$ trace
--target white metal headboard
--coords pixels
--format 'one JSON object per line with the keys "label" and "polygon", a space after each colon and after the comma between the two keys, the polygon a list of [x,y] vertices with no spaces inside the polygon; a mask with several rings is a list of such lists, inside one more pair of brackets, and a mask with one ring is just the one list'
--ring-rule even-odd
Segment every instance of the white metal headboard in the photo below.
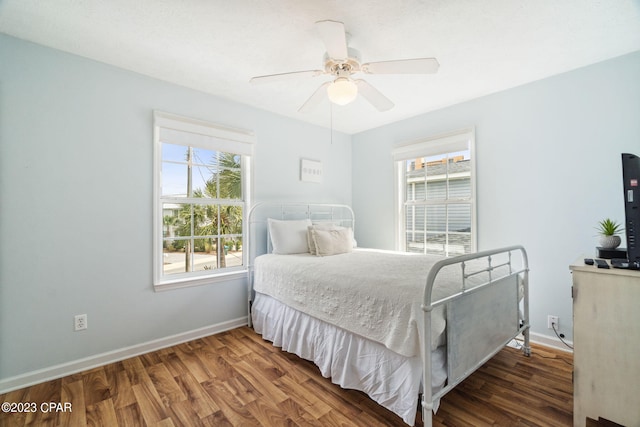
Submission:
{"label": "white metal headboard", "polygon": [[353,211],[349,206],[341,204],[290,203],[261,202],[251,207],[248,217],[249,233],[249,266],[253,265],[253,260],[260,255],[271,252],[271,242],[268,238],[267,221],[270,218],[282,220],[294,220],[309,219],[313,224],[330,222],[337,225],[354,228],[355,220]]}
{"label": "white metal headboard", "polygon": [[253,271],[254,261],[257,256],[271,252],[271,243],[267,229],[268,218],[283,220],[294,220],[309,219],[313,224],[330,222],[334,224],[355,229],[355,218],[353,210],[347,205],[339,204],[306,203],[296,202],[261,202],[252,206],[248,215],[248,234],[245,246],[248,250],[248,289],[249,325],[251,325],[251,316],[250,309],[253,296]]}

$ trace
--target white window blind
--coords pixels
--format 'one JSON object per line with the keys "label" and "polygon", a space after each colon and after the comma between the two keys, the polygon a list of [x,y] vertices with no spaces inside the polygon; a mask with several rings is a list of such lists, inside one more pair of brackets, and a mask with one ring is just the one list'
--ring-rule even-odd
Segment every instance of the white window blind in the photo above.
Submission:
{"label": "white window blind", "polygon": [[426,138],[411,142],[398,144],[393,148],[392,155],[394,161],[406,160],[433,156],[447,153],[463,151],[469,149],[469,141],[473,134],[473,130],[464,130],[441,136]]}

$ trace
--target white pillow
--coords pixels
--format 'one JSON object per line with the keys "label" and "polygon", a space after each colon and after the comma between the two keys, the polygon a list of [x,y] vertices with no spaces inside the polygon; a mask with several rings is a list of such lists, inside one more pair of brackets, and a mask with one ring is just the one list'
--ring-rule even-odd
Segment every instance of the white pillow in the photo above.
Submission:
{"label": "white pillow", "polygon": [[302,220],[279,220],[268,218],[268,229],[272,245],[272,253],[277,254],[290,254],[305,253],[309,252],[307,236],[307,230],[311,223],[310,219]]}
{"label": "white pillow", "polygon": [[342,227],[325,230],[312,227],[311,232],[316,249],[315,254],[319,256],[327,256],[351,252],[353,247],[353,241],[351,229]]}

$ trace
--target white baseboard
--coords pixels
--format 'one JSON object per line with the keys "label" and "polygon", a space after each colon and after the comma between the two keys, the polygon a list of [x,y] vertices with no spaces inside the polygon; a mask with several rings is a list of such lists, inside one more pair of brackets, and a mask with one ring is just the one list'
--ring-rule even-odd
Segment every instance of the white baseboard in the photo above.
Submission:
{"label": "white baseboard", "polygon": [[[247,325],[247,316],[225,322],[150,341],[140,344],[104,353],[38,370],[0,380],[0,394],[2,394],[43,382],[59,378],[140,355],[232,329]],[[572,352],[558,337],[531,332],[530,337],[531,342],[563,351]],[[570,345],[574,344],[570,341],[565,340]]]}
{"label": "white baseboard", "polygon": [[126,359],[143,354],[225,331],[247,325],[247,316],[166,337],[108,352],[37,370],[0,380],[0,394],[2,394],[43,382],[55,379]]}
{"label": "white baseboard", "polygon": [[[530,332],[530,341],[537,344],[563,351],[569,352],[573,353],[573,350],[563,343],[557,336],[553,336],[545,335],[533,332]],[[573,346],[573,341],[563,340],[569,345]]]}

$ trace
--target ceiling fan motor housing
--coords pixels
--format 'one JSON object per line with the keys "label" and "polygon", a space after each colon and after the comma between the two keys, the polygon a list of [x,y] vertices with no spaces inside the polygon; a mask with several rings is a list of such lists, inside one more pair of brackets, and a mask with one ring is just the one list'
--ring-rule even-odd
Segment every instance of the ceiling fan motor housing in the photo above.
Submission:
{"label": "ceiling fan motor housing", "polygon": [[339,76],[339,71],[348,72],[348,74],[357,72],[361,70],[360,57],[360,53],[356,49],[348,48],[349,58],[343,59],[331,58],[326,52],[324,56],[325,70],[328,74]]}

